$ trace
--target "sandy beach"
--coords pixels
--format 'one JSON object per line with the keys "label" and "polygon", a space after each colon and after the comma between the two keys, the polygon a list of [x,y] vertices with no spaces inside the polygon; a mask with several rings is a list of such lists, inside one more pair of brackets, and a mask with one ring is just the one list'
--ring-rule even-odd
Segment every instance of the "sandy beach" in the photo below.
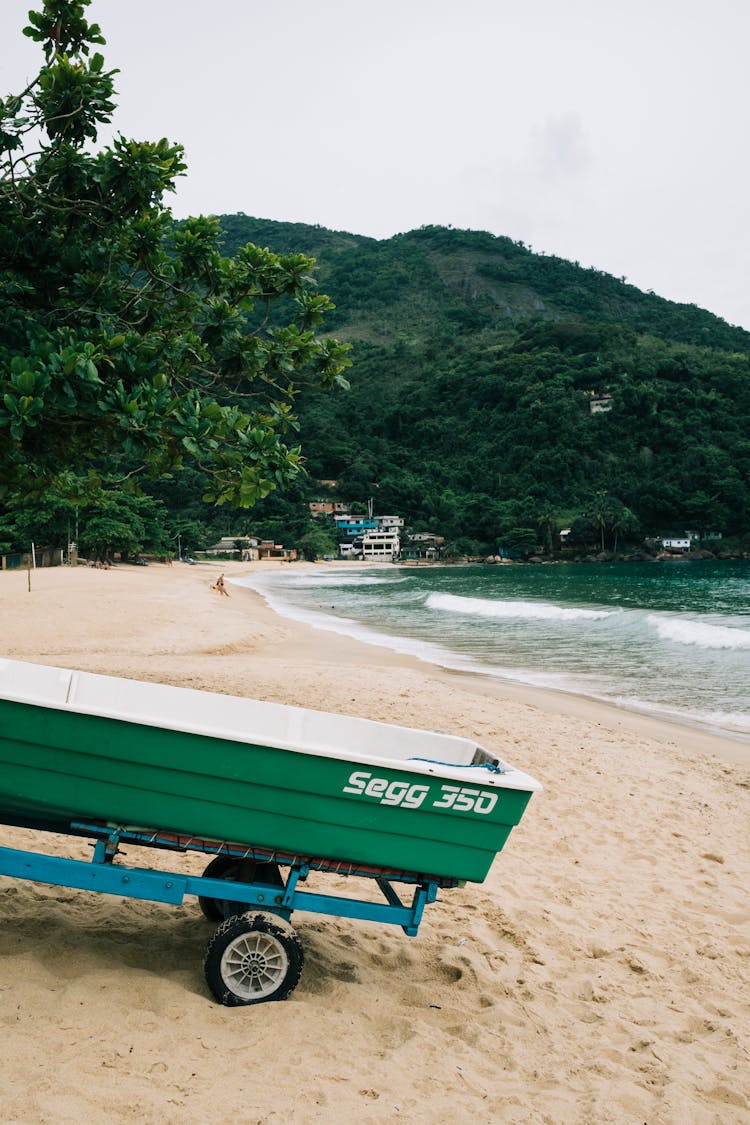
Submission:
{"label": "sandy beach", "polygon": [[[750,746],[593,703],[450,671],[278,617],[255,592],[228,584],[228,599],[210,590],[222,569],[229,579],[264,564],[165,566],[35,570],[0,573],[1,656],[247,696],[465,735],[536,776],[543,784],[484,883],[442,892],[412,940],[395,927],[301,913],[293,920],[306,952],[301,982],[288,1001],[231,1010],[214,1003],[203,980],[202,957],[212,929],[192,899],[172,907],[0,878],[0,1025],[3,1030],[1,1123],[73,1123],[297,1122],[528,1123],[623,1123],[725,1125],[750,1120]],[[0,826],[0,844],[86,858],[89,843]],[[161,855],[128,848],[127,862],[158,863]],[[201,859],[166,856],[169,863],[201,871]]]}

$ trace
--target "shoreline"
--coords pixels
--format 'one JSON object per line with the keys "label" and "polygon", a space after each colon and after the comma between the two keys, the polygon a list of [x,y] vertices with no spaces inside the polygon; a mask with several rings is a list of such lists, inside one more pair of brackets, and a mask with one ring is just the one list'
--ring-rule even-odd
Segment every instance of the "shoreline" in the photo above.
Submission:
{"label": "shoreline", "polygon": [[[287,646],[311,661],[320,660],[325,663],[342,659],[359,665],[386,668],[403,667],[450,682],[464,683],[480,696],[532,708],[547,716],[562,715],[591,722],[614,732],[625,730],[675,747],[689,754],[706,754],[750,769],[750,742],[740,734],[708,728],[658,713],[646,713],[579,692],[526,683],[474,667],[460,668],[388,645],[388,635],[373,641],[299,617],[272,604],[264,592],[236,581],[254,575],[273,572],[294,573],[321,568],[353,569],[349,562],[311,563],[204,561],[191,565],[150,564],[150,569],[120,564],[102,574],[150,577],[162,574],[188,588],[207,582],[224,572],[235,600],[221,599],[225,613],[237,609],[245,597],[253,606],[253,618],[258,621],[258,606],[262,606],[263,633],[274,646]],[[62,575],[78,575],[97,569],[80,566],[76,568],[41,568],[32,572],[32,581],[62,588],[67,583]],[[11,624],[11,612],[6,597],[8,579],[14,576],[25,593],[27,572],[18,570],[0,573],[0,610],[5,621]],[[108,643],[104,660],[107,668],[128,665],[116,659]],[[357,563],[357,569],[384,570],[382,562]],[[88,657],[80,669],[90,671],[106,670]],[[195,678],[216,684],[205,670],[200,676],[190,675],[190,686],[198,686]],[[34,660],[33,647],[24,646],[25,655],[16,658]],[[245,617],[234,618],[234,627],[242,630]],[[0,655],[14,656],[3,645]],[[205,655],[222,655],[215,648]],[[66,646],[60,647],[60,656],[66,656]],[[159,679],[152,669],[147,678]],[[126,670],[118,674],[138,678]],[[208,686],[206,690],[223,690],[218,686]],[[45,655],[39,663],[52,663]],[[145,639],[149,630],[139,630]],[[171,676],[167,682],[180,683]],[[313,618],[317,615],[312,611],[306,617]],[[253,694],[238,690],[236,694]],[[276,701],[287,702],[277,695]]]}
{"label": "shoreline", "polygon": [[[250,1122],[310,1125],[340,1117],[364,1125],[386,1121],[534,1125],[542,1120],[583,1125],[646,1121],[651,1125],[744,1125],[750,1111],[747,1045],[750,1041],[750,835],[750,770],[726,758],[727,742],[581,698],[443,668],[279,617],[256,591],[230,584],[228,599],[210,591],[220,572],[228,579],[268,564],[205,563],[34,571],[0,573],[0,656],[264,699],[470,737],[543,783],[483,883],[443,892],[427,909],[415,940],[393,926],[301,913],[292,919],[306,953],[302,979],[288,1002],[229,1010],[210,1001],[200,968],[213,929],[190,897],[181,908],[0,877],[0,1021],[13,1045],[4,1061],[4,1120],[57,1125],[93,1119],[105,1125],[193,1125],[241,1111]],[[87,858],[88,842],[0,825],[0,845]],[[128,847],[126,863],[199,873],[206,864],[199,858]],[[310,874],[311,890],[356,894],[343,877]],[[344,1036],[349,1050],[331,1052]]]}
{"label": "shoreline", "polygon": [[[710,752],[721,758],[750,767],[750,739],[746,734],[714,727],[648,708],[631,707],[578,690],[536,685],[476,666],[464,667],[441,660],[441,650],[450,658],[451,653],[436,644],[415,643],[417,651],[408,651],[411,645],[408,639],[393,637],[352,620],[333,618],[330,625],[326,614],[311,609],[292,607],[264,591],[241,583],[243,576],[238,573],[232,583],[235,589],[253,590],[272,612],[300,627],[312,629],[333,637],[345,638],[366,648],[380,648],[391,654],[414,660],[421,667],[438,669],[447,675],[476,678],[486,694],[501,693],[537,706],[544,711],[579,715],[582,708],[599,721],[611,727],[627,727],[646,736],[679,741],[691,752]],[[341,569],[392,570],[382,564],[343,563]],[[324,565],[307,563],[295,566],[296,574]],[[288,567],[274,567],[282,570],[288,574]],[[332,566],[331,562],[324,564],[326,570]]]}

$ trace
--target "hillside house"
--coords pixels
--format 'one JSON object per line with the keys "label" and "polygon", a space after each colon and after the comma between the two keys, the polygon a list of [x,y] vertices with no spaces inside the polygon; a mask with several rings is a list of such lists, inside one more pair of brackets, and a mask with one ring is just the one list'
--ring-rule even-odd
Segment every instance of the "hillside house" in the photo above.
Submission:
{"label": "hillside house", "polygon": [[308,507],[313,519],[323,515],[347,514],[348,510],[346,502],[325,498],[320,498],[313,501],[309,502]]}
{"label": "hillside house", "polygon": [[699,531],[687,531],[685,534],[689,536],[691,540],[708,541],[716,541],[722,539],[722,532],[714,531]]}
{"label": "hillside house", "polygon": [[374,516],[379,530],[394,530],[400,534],[400,530],[404,525],[404,521],[402,517],[390,515]]}
{"label": "hillside house", "polygon": [[377,520],[371,517],[352,515],[348,513],[336,514],[333,516],[340,534],[349,538],[354,538],[369,532],[377,530],[378,526]]}

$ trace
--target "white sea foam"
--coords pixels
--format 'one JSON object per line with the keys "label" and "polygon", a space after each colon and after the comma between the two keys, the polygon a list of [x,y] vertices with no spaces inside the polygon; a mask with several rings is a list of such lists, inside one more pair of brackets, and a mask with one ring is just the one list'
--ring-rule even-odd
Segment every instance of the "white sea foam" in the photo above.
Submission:
{"label": "white sea foam", "polygon": [[600,619],[610,617],[614,611],[588,609],[576,607],[564,607],[549,603],[523,600],[502,600],[471,598],[445,594],[434,593],[429,595],[426,601],[428,608],[453,613],[501,619],[530,619],[567,621]]}
{"label": "white sea foam", "polygon": [[678,707],[661,702],[652,702],[633,696],[623,696],[613,693],[594,697],[628,710],[673,722],[710,730],[714,733],[746,741],[750,735],[750,714],[717,710],[699,710],[688,706]]}
{"label": "white sea foam", "polygon": [[680,617],[653,615],[646,617],[647,622],[655,628],[660,638],[680,644],[712,649],[750,649],[750,630],[706,623]]}
{"label": "white sea foam", "polygon": [[291,602],[283,597],[284,585],[292,585],[292,582],[276,584],[264,577],[248,577],[235,579],[236,584],[254,589],[263,596],[270,607],[281,616],[327,631],[350,637],[371,645],[383,647],[395,652],[414,656],[426,662],[466,670],[478,670],[479,667],[465,657],[435,643],[399,635],[380,632],[350,618],[336,616],[323,612],[316,608],[308,608]]}
{"label": "white sea foam", "polygon": [[[424,601],[424,589],[401,589],[398,595],[399,628],[408,633],[410,622],[422,621],[421,637],[386,632],[390,625],[369,624],[325,611],[317,603],[324,590],[310,588],[291,597],[296,580],[311,578],[316,583],[319,575],[299,569],[294,572],[257,573],[236,581],[256,589],[278,613],[307,624],[449,668],[566,693],[579,694],[634,711],[692,725],[744,741],[750,739],[750,715],[744,710],[742,689],[738,690],[738,661],[744,661],[744,649],[750,648],[750,630],[742,628],[744,618],[730,618],[731,625],[692,620],[677,614],[567,607],[533,600],[484,599],[432,593]],[[526,651],[515,667],[512,650],[484,648],[484,658],[478,656],[476,636],[467,647],[459,615],[470,625],[472,618],[489,622],[482,635],[499,633],[490,623],[495,619],[570,621],[614,617],[617,623],[603,638],[595,627],[588,632],[585,652],[602,654],[601,641],[614,646],[616,670],[608,661],[567,660],[565,671],[533,667],[533,651]],[[690,681],[669,683],[670,669],[689,659],[682,646],[690,644],[725,650],[725,656],[713,658],[728,662],[720,690],[710,678],[695,695],[690,693]],[[675,651],[671,659],[647,643],[645,627],[675,643]],[[356,585],[365,577],[385,584],[399,579],[346,571],[347,584]],[[566,629],[566,644],[577,645],[578,629]],[[624,644],[634,657],[628,665],[619,647]],[[335,601],[335,574],[330,574],[330,595]],[[649,651],[654,655],[653,677],[649,672]],[[407,603],[413,602],[417,612],[413,620]],[[373,597],[378,600],[383,595],[375,588]],[[448,638],[459,643],[457,652]],[[425,614],[424,607],[428,606],[435,612]],[[428,639],[435,628],[436,640]]]}

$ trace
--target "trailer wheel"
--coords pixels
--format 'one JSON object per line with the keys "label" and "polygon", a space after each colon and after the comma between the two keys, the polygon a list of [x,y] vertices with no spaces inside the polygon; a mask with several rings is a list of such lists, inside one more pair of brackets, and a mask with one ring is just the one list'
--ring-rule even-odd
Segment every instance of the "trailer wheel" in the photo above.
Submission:
{"label": "trailer wheel", "polygon": [[286,999],[297,985],[301,974],[304,957],[303,950],[296,933],[290,925],[272,914],[250,911],[226,919],[216,932],[207,947],[204,964],[206,981],[215,998],[225,1006],[245,1006],[266,1001]]}
{"label": "trailer wheel", "polygon": [[[271,862],[257,862],[227,855],[216,855],[208,864],[203,873],[204,876],[235,882],[261,882],[280,887],[284,887],[284,881],[281,875],[278,864]],[[234,915],[241,914],[247,910],[248,904],[225,899],[219,899],[198,895],[198,904],[205,917],[212,922],[219,922]]]}

